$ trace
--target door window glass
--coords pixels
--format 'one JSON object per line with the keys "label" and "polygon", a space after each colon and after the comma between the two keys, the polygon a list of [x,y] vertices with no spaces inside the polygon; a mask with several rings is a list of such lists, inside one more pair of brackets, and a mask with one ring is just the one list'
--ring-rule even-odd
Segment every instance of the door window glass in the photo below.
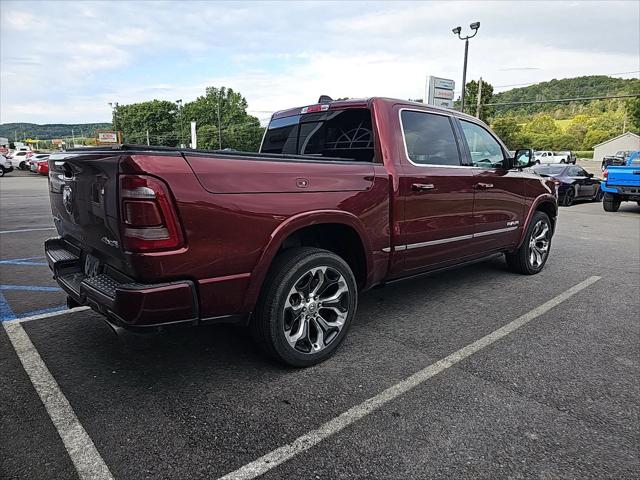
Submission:
{"label": "door window glass", "polygon": [[485,168],[494,168],[503,166],[504,158],[504,154],[500,145],[492,135],[488,131],[476,124],[465,121],[461,121],[462,129],[469,148],[473,166]]}
{"label": "door window glass", "polygon": [[569,176],[574,177],[580,177],[587,176],[585,171],[582,168],[578,167],[571,167],[569,170]]}
{"label": "door window glass", "polygon": [[461,165],[456,141],[451,123],[447,116],[407,110],[402,110],[401,115],[403,133],[407,154],[412,163],[426,165],[449,165],[456,166]]}

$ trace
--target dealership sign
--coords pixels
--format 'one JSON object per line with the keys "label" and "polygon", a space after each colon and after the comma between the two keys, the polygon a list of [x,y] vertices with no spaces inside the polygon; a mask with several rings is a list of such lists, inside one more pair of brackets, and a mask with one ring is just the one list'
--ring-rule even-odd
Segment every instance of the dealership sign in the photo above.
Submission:
{"label": "dealership sign", "polygon": [[97,131],[97,144],[115,144],[119,143],[118,140],[118,136],[117,132],[113,131]]}
{"label": "dealership sign", "polygon": [[455,82],[454,80],[431,76],[429,78],[426,99],[428,104],[447,108],[453,108]]}

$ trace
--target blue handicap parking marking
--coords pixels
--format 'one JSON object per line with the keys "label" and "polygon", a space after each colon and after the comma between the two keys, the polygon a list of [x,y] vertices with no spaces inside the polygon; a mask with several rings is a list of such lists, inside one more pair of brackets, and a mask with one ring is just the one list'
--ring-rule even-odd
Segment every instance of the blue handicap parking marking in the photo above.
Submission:
{"label": "blue handicap parking marking", "polygon": [[0,290],[6,290],[29,291],[45,291],[50,292],[57,291],[61,291],[62,289],[58,287],[39,286],[21,285],[0,285]]}
{"label": "blue handicap parking marking", "polygon": [[66,305],[60,305],[53,307],[39,309],[19,314],[15,314],[9,303],[6,299],[2,292],[6,290],[17,291],[27,291],[31,292],[35,291],[48,292],[54,292],[63,291],[58,287],[37,286],[23,285],[0,285],[0,322],[33,316],[67,309]]}
{"label": "blue handicap parking marking", "polygon": [[38,266],[48,266],[47,262],[39,262],[34,260],[41,260],[46,257],[38,256],[40,257],[32,257],[12,259],[4,260],[0,260],[0,265],[17,265]]}

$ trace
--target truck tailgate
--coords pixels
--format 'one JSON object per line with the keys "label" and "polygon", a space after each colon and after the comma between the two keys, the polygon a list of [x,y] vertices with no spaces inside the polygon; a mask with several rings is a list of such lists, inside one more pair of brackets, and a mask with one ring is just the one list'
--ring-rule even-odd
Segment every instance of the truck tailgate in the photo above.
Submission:
{"label": "truck tailgate", "polygon": [[110,259],[111,263],[124,264],[124,254],[120,247],[120,237],[118,215],[118,199],[117,195],[120,154],[111,152],[75,153],[52,155],[49,161],[49,187],[52,212],[58,233],[66,240],[80,247],[83,251]]}
{"label": "truck tailgate", "polygon": [[626,166],[622,166],[618,167],[609,167],[608,169],[607,186],[640,186],[640,166],[636,167]]}

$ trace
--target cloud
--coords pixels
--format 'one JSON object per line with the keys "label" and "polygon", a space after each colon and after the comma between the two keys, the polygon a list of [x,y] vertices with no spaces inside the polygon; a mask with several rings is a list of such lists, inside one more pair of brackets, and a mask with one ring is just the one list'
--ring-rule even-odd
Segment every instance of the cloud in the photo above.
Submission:
{"label": "cloud", "polygon": [[[459,85],[464,44],[451,33],[451,28],[461,24],[465,33],[471,21],[482,21],[478,35],[470,43],[468,79],[481,77],[498,87],[581,75],[631,71],[638,66],[638,21],[640,17],[638,2],[424,2],[328,2],[310,3],[278,2],[230,3],[196,2],[83,2],[59,15],[66,3],[4,1],[0,27],[1,121],[72,122],[109,120],[109,101],[128,103],[156,98],[188,101],[202,94],[207,85],[226,85],[246,95],[251,110],[264,119],[272,111],[313,102],[321,94],[356,97],[382,95],[404,98],[423,98],[426,76],[436,75],[455,79]],[[33,10],[48,21],[33,23]]]}

